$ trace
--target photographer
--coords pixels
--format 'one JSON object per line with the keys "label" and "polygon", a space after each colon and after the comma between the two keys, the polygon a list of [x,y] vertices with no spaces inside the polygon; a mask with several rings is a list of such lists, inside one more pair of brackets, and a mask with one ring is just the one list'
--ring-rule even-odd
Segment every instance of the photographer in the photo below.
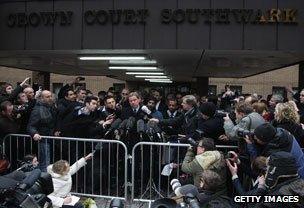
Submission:
{"label": "photographer", "polygon": [[248,130],[251,132],[257,127],[262,124],[266,122],[265,121],[261,115],[255,112],[253,112],[253,109],[251,105],[247,103],[243,102],[236,104],[235,112],[236,116],[236,125],[234,125],[230,118],[228,116],[224,117],[224,126],[225,132],[229,139],[234,140],[238,140],[241,138],[237,135],[239,131]]}
{"label": "photographer", "polygon": [[200,174],[206,170],[212,170],[219,174],[221,177],[221,187],[225,188],[226,178],[226,166],[225,162],[224,157],[220,152],[215,149],[215,147],[213,139],[207,138],[203,138],[203,139],[199,141],[196,149],[196,154],[195,156],[195,151],[192,149],[195,147],[190,147],[187,152],[183,162],[182,165],[182,171],[186,173],[192,174],[194,179],[194,185],[198,187],[199,187],[200,181]]}
{"label": "photographer", "polygon": [[200,179],[200,193],[198,198],[200,203],[200,207],[211,207],[215,208],[222,207],[232,208],[233,207],[237,207],[232,201],[226,194],[226,190],[221,188],[222,183],[222,179],[220,175],[219,174],[215,172],[210,170],[206,170],[201,174]]}
{"label": "photographer", "polygon": [[115,97],[106,97],[104,101],[104,105],[106,105],[102,108],[97,110],[98,114],[99,114],[98,117],[102,120],[106,120],[107,117],[111,115],[115,115],[115,118],[120,118],[121,116],[121,110],[117,108],[116,102],[114,98]]}
{"label": "photographer", "polygon": [[252,158],[259,156],[268,156],[275,152],[282,151],[288,152],[292,154],[296,160],[297,166],[299,167],[298,171],[301,178],[304,178],[304,154],[294,136],[284,129],[280,128],[274,128],[270,123],[266,123],[257,127],[254,132],[255,136],[254,135],[253,139],[246,138],[247,146]]}
{"label": "photographer", "polygon": [[238,172],[238,168],[237,164],[238,158],[237,154],[233,152],[233,158],[230,158],[226,159],[226,163],[229,169],[232,176],[232,179],[233,185],[238,195],[256,195],[258,188],[265,188],[265,183],[266,163],[266,157],[261,156],[256,158],[255,159],[251,164],[251,168],[252,176],[255,181],[253,182],[251,190],[246,192],[243,187],[237,173]]}
{"label": "photographer", "polygon": [[52,179],[49,174],[43,173],[38,169],[34,169],[29,172],[24,172],[19,167],[19,169],[7,175],[0,177],[0,206],[8,208],[25,207],[35,208],[46,207],[44,208],[50,207],[50,200],[45,196],[53,191]]}
{"label": "photographer", "polygon": [[264,203],[262,202],[258,204],[254,204],[254,207],[261,207],[298,208],[302,208],[304,203],[304,180],[299,177],[296,159],[291,154],[287,152],[281,151],[274,153],[269,156],[266,161],[267,166],[267,170],[265,176],[265,185],[268,189],[259,189],[258,195],[286,196],[298,196],[298,202],[288,203],[289,202],[283,203]]}
{"label": "photographer", "polygon": [[14,89],[12,85],[8,83],[1,85],[0,90],[0,103],[2,103],[4,101],[9,101],[13,103],[16,99],[19,93],[23,91],[23,89],[27,84],[27,83],[30,79],[31,78],[27,77]]}
{"label": "photographer", "polygon": [[211,138],[217,141],[218,138],[223,134],[224,134],[223,123],[223,119],[219,116],[216,115],[216,107],[214,103],[210,102],[204,102],[206,103],[202,103],[200,107],[200,110],[202,114],[202,119],[199,125],[199,131],[200,129],[203,133],[205,137]]}
{"label": "photographer", "polygon": [[11,102],[9,101],[5,101],[0,104],[0,111],[1,109],[0,116],[0,141],[8,134],[14,133],[18,133],[20,128],[13,114],[13,106]]}

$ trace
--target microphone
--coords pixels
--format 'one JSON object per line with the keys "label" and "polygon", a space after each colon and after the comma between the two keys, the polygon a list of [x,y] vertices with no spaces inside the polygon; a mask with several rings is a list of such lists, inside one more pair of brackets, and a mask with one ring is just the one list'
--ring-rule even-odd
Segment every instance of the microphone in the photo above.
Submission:
{"label": "microphone", "polygon": [[116,140],[120,140],[121,136],[122,135],[123,135],[125,128],[126,130],[126,125],[128,121],[128,119],[126,119],[122,121],[117,129],[114,131],[115,137]]}
{"label": "microphone", "polygon": [[95,145],[94,150],[92,153],[94,155],[97,150],[101,150],[102,148],[102,144],[100,141],[99,143]]}
{"label": "microphone", "polygon": [[119,128],[119,127],[122,122],[123,121],[119,118],[117,119],[112,123],[110,127],[107,131],[104,136],[106,137],[109,133]]}
{"label": "microphone", "polygon": [[142,135],[145,130],[145,125],[144,120],[140,119],[137,121],[137,132],[140,136],[141,140],[142,138],[143,135]]}
{"label": "microphone", "polygon": [[134,127],[136,121],[134,117],[129,117],[128,121],[127,119],[126,128],[127,134],[128,134],[130,130]]}

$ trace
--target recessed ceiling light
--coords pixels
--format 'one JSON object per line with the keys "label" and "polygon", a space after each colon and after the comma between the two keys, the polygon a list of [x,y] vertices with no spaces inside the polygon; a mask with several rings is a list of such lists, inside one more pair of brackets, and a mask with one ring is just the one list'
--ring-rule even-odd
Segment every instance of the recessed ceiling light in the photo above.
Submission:
{"label": "recessed ceiling light", "polygon": [[156,79],[154,78],[155,79],[147,78],[144,80],[149,81],[171,81],[171,79],[167,78]]}
{"label": "recessed ceiling light", "polygon": [[150,81],[148,82],[155,83],[173,83],[173,81]]}
{"label": "recessed ceiling light", "polygon": [[150,65],[157,64],[157,61],[155,60],[150,60],[144,59],[146,60],[111,60],[108,62],[112,65],[136,65],[134,64],[139,65]]}
{"label": "recessed ceiling light", "polygon": [[81,60],[143,60],[146,58],[143,56],[83,56],[78,58]]}
{"label": "recessed ceiling light", "polygon": [[164,75],[164,73],[162,72],[126,72],[127,75]]}
{"label": "recessed ceiling light", "polygon": [[109,69],[125,70],[156,70],[159,69],[155,66],[109,66]]}

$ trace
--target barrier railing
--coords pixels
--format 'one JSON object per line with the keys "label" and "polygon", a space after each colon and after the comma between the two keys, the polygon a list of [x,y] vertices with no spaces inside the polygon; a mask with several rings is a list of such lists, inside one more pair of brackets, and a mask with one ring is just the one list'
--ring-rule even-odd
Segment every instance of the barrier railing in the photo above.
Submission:
{"label": "barrier railing", "polygon": [[[136,144],[132,150],[132,180],[131,201],[135,199],[140,201],[141,200],[145,201],[149,200],[153,201],[155,199],[163,197],[169,197],[171,193],[170,181],[174,178],[180,178],[181,174],[181,163],[182,163],[189,144],[167,143],[141,142]],[[162,176],[161,174],[163,167],[169,163],[173,163],[177,164],[173,169],[170,176]],[[226,153],[230,150],[234,150],[238,148],[237,146],[233,146],[217,145],[217,149],[225,153]]]}
{"label": "barrier railing", "polygon": [[97,144],[101,144],[99,151],[96,152],[91,160],[88,160],[86,165],[73,176],[73,184],[72,191],[76,194],[88,197],[97,197],[109,199],[114,197],[123,199],[127,201],[128,197],[128,171],[127,162],[128,158],[126,145],[122,141],[112,140],[89,139],[81,138],[57,137],[43,136],[39,142],[34,141],[29,135],[11,134],[5,137],[2,144],[4,152],[12,163],[12,169],[16,169],[18,166],[17,161],[22,160],[25,155],[35,153],[40,160],[42,155],[47,153],[46,152],[42,153],[48,145],[49,151],[49,161],[51,164],[61,159],[67,160],[71,165],[79,159],[93,151]]}
{"label": "barrier railing", "polygon": [[[92,160],[88,161],[86,166],[77,172],[73,177],[73,193],[79,195],[87,197],[111,199],[112,198],[119,198],[124,200],[128,203],[135,201],[146,202],[150,203],[157,198],[170,196],[171,190],[170,183],[171,179],[181,177],[181,165],[176,165],[170,176],[166,176],[160,175],[164,166],[170,163],[181,164],[183,160],[189,144],[143,142],[137,143],[132,149],[132,157],[129,156],[126,145],[122,141],[112,140],[89,139],[81,138],[55,137],[43,136],[41,142],[36,142],[29,135],[14,134],[6,136],[3,140],[3,148],[5,153],[12,163],[13,169],[15,169],[19,166],[14,161],[22,160],[25,155],[30,154],[37,154],[38,160],[41,156],[41,146],[47,144],[50,149],[50,162],[51,164],[60,159],[66,159],[71,165],[82,157],[94,151],[97,144],[102,144],[102,148],[94,154]],[[230,146],[218,145],[217,148],[225,153],[230,150],[238,148],[235,146]],[[129,195],[129,187],[131,187],[131,195]],[[128,163],[130,158],[132,158],[132,163]]]}

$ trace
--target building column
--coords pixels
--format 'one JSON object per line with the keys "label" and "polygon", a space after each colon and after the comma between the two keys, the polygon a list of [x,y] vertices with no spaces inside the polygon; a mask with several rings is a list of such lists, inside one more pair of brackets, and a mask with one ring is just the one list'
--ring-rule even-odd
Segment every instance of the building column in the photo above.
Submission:
{"label": "building column", "polygon": [[207,96],[208,94],[209,78],[210,77],[197,77],[196,80],[195,86],[197,94],[201,96]]}
{"label": "building column", "polygon": [[304,89],[304,62],[301,62],[299,65],[298,85],[298,90],[300,90]]}
{"label": "building column", "polygon": [[[50,90],[50,73],[48,72],[33,72],[32,76],[33,80],[33,88],[37,88],[41,85],[44,90]],[[35,89],[33,90],[37,90],[39,89]]]}

